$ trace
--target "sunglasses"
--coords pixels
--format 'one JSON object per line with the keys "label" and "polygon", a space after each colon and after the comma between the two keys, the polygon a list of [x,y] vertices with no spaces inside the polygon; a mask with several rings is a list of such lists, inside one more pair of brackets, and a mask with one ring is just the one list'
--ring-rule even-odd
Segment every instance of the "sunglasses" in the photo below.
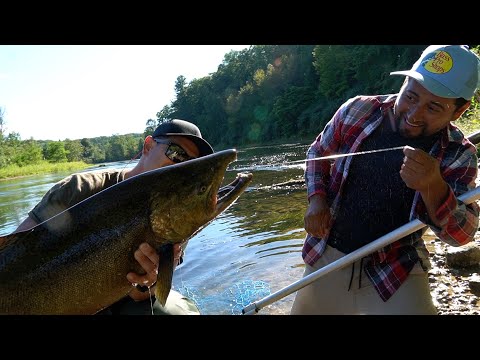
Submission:
{"label": "sunglasses", "polygon": [[176,163],[180,163],[188,160],[195,159],[195,157],[193,157],[189,156],[185,150],[179,145],[171,142],[165,139],[163,139],[153,138],[154,141],[159,144],[164,144],[168,145],[166,151],[165,149],[165,154],[172,162]]}

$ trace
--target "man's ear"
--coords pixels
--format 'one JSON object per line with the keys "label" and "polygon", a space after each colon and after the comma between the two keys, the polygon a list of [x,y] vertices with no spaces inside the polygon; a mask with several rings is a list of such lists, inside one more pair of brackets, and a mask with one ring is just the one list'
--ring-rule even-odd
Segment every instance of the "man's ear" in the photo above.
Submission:
{"label": "man's ear", "polygon": [[148,135],[145,139],[144,141],[142,154],[144,155],[148,153],[155,145],[155,141],[154,141],[152,136],[150,135]]}
{"label": "man's ear", "polygon": [[471,103],[471,101],[468,101],[461,107],[456,110],[455,109],[454,115],[453,113],[454,119],[451,121],[455,121],[461,117],[466,110],[470,107]]}

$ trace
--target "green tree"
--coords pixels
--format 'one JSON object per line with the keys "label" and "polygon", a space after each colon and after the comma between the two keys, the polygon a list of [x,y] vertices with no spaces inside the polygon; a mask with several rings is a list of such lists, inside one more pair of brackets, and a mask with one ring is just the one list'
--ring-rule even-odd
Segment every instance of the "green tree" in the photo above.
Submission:
{"label": "green tree", "polygon": [[94,163],[98,163],[105,162],[106,160],[106,153],[105,148],[98,145],[94,144],[91,149],[91,161]]}
{"label": "green tree", "polygon": [[84,148],[80,140],[72,140],[66,139],[65,142],[65,149],[67,154],[67,158],[68,162],[72,162],[79,161],[83,160]]}
{"label": "green tree", "polygon": [[82,159],[87,162],[93,162],[93,145],[90,139],[86,138],[82,138],[80,142],[83,148]]}
{"label": "green tree", "polygon": [[46,161],[47,160],[53,163],[67,162],[67,152],[65,148],[65,145],[63,141],[48,141],[46,147],[44,151]]}
{"label": "green tree", "polygon": [[21,151],[21,143],[20,134],[15,132],[10,132],[4,139],[4,149],[3,154],[4,158],[3,162],[4,166],[13,164],[15,163],[15,159]]}
{"label": "green tree", "polygon": [[14,161],[15,164],[21,167],[22,166],[39,163],[43,158],[43,150],[33,138],[22,142],[19,152],[16,155]]}
{"label": "green tree", "polygon": [[291,86],[282,96],[278,97],[272,110],[273,119],[278,129],[279,136],[284,137],[292,136],[292,134],[298,134],[301,129],[299,126],[299,118],[303,111],[308,108],[314,99],[314,93],[311,88],[305,87],[297,87]]}
{"label": "green tree", "polygon": [[144,131],[144,136],[152,135],[157,126],[157,121],[152,119],[148,119],[146,123],[146,127]]}
{"label": "green tree", "polygon": [[319,82],[318,86],[320,93],[324,95],[328,98],[335,98],[342,97],[343,93],[351,87],[355,74],[351,53],[354,47],[350,45],[320,45],[315,48],[314,53],[315,55],[314,66],[319,77]]}
{"label": "green tree", "polygon": [[4,125],[5,127],[4,118],[4,114],[5,110],[4,109],[0,107],[0,140],[2,140],[4,135]]}

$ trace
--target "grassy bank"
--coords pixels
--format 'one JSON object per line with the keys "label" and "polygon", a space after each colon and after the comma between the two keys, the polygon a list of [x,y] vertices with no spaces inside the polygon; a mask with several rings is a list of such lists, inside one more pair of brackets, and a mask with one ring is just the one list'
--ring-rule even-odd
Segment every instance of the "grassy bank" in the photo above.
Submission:
{"label": "grassy bank", "polygon": [[92,164],[88,164],[84,162],[49,163],[45,161],[38,164],[28,165],[20,167],[19,166],[11,165],[0,169],[0,180],[32,175],[52,173],[63,172],[72,172],[85,169],[93,166]]}

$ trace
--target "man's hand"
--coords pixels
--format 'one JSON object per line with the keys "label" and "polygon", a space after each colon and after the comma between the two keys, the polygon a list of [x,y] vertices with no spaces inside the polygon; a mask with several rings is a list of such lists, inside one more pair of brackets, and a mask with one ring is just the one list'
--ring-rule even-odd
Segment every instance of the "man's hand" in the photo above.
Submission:
{"label": "man's hand", "polygon": [[439,161],[420,149],[415,149],[409,146],[406,146],[403,151],[405,156],[400,172],[400,176],[409,188],[420,191],[427,191],[429,187],[437,186],[444,181],[441,175]]}
{"label": "man's hand", "polygon": [[435,216],[438,209],[448,196],[449,186],[443,178],[441,174],[439,161],[420,149],[415,149],[407,145],[403,150],[405,157],[400,171],[400,175],[407,187],[419,191],[425,204],[429,216],[431,220],[436,226],[440,226],[440,220]]}
{"label": "man's hand", "polygon": [[315,237],[320,238],[325,237],[330,230],[332,223],[332,218],[331,214],[330,209],[326,201],[322,196],[318,195],[313,195],[310,199],[309,204],[304,217],[304,225],[306,232]]}
{"label": "man's hand", "polygon": [[[147,243],[142,243],[134,253],[134,257],[146,273],[142,275],[133,272],[127,273],[127,280],[133,284],[150,287],[150,291],[142,292],[135,287],[129,292],[129,296],[136,301],[140,301],[148,299],[155,291],[155,285],[157,278],[159,261],[161,261],[157,253],[153,247]],[[181,244],[178,243],[173,245],[174,257],[174,270],[183,252]]]}

